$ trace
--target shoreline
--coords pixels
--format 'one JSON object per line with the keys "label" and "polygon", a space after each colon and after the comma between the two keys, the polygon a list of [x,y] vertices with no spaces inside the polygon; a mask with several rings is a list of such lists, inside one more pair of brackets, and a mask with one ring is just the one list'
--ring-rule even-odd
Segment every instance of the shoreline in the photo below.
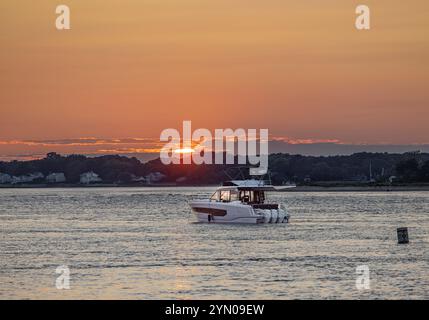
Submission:
{"label": "shoreline", "polygon": [[[298,186],[295,188],[284,189],[279,192],[402,192],[429,191],[429,185],[414,185],[380,186],[314,186],[308,185],[306,186]],[[216,188],[220,185],[178,185],[173,183],[167,184],[140,185],[130,184],[131,185],[121,184],[92,184],[88,185],[72,184],[57,184],[53,185],[47,184],[32,184],[10,185],[0,185],[0,189],[58,189],[92,188],[168,188],[175,187],[179,188],[206,187],[211,187]]]}
{"label": "shoreline", "polygon": [[330,186],[326,187],[320,186],[298,186],[295,188],[289,189],[282,192],[403,192],[410,191],[408,192],[423,191],[429,191],[429,186],[361,186],[363,187],[357,186]]}

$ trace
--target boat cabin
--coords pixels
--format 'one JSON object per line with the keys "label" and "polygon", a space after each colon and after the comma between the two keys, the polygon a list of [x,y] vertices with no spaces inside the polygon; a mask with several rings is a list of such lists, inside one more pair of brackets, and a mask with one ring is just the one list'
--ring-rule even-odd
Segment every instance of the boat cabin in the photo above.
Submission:
{"label": "boat cabin", "polygon": [[278,209],[278,204],[265,204],[266,198],[265,192],[270,191],[279,191],[271,185],[267,185],[264,181],[258,180],[236,180],[234,181],[230,181],[224,182],[223,186],[221,187],[211,196],[210,201],[221,202],[226,203],[230,202],[239,201],[243,204],[250,205],[254,208],[267,209]]}

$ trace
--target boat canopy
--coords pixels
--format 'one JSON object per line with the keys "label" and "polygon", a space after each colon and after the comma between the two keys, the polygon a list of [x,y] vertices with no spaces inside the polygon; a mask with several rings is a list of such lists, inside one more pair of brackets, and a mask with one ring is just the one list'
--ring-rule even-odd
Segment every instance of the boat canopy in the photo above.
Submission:
{"label": "boat canopy", "polygon": [[224,182],[223,185],[224,186],[236,187],[239,190],[249,190],[270,191],[282,191],[282,190],[296,187],[295,185],[291,185],[276,187],[272,185],[268,185],[264,183],[266,182],[262,180],[250,179],[252,180],[233,180]]}

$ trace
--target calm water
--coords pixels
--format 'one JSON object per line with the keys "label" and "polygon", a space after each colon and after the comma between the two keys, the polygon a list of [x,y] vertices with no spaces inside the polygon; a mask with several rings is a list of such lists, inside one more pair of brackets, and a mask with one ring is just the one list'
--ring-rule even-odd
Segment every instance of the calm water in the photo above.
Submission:
{"label": "calm water", "polygon": [[[429,193],[422,192],[392,193],[284,193],[272,195],[271,199],[287,205],[292,216],[290,225],[208,225],[195,223],[186,202],[193,197],[208,196],[214,188],[102,188],[98,189],[0,189],[0,298],[61,299],[117,298],[121,299],[200,298],[298,299],[371,298],[405,299],[429,298]],[[59,290],[55,288],[56,266],[67,265],[71,271],[70,290]],[[356,289],[357,265],[369,265],[371,290],[361,291]],[[396,227],[409,226],[410,245],[397,245]]]}

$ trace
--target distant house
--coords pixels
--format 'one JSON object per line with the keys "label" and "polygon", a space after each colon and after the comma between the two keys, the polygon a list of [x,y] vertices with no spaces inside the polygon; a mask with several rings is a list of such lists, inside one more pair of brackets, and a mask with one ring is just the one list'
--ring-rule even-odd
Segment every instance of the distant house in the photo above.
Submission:
{"label": "distant house", "polygon": [[101,182],[102,180],[99,176],[99,175],[91,171],[92,172],[87,172],[80,175],[80,183],[84,184],[88,184],[92,183]]}
{"label": "distant house", "polygon": [[144,177],[139,176],[135,176],[133,173],[131,176],[131,181],[134,182],[146,182],[146,178]]}
{"label": "distant house", "polygon": [[36,180],[45,178],[43,174],[39,172],[35,172],[27,175],[17,176],[13,176],[12,179],[12,184],[26,183],[30,183],[35,181]]}
{"label": "distant house", "polygon": [[6,184],[11,183],[13,179],[11,178],[13,177],[8,174],[6,174],[0,173],[0,184]]}
{"label": "distant house", "polygon": [[148,184],[150,184],[154,182],[158,182],[165,178],[167,176],[159,172],[154,172],[145,176],[146,182]]}
{"label": "distant house", "polygon": [[66,181],[66,177],[65,177],[64,173],[52,173],[47,176],[46,177],[46,181],[49,183],[61,183]]}

